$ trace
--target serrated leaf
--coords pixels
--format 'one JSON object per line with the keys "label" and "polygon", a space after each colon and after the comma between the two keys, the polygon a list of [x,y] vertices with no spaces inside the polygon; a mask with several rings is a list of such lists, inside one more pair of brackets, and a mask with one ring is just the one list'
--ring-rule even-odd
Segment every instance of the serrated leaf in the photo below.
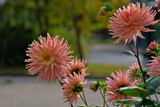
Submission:
{"label": "serrated leaf", "polygon": [[140,101],[141,100],[136,99],[132,100],[134,99],[126,99],[122,100],[119,100],[115,103],[120,103],[121,105],[121,103],[125,104],[129,104],[133,105]]}
{"label": "serrated leaf", "polygon": [[150,93],[150,92],[147,91],[142,88],[135,86],[131,86],[129,87],[124,87],[120,88],[120,90],[119,91],[129,96],[138,97],[142,98],[143,99],[151,94]]}
{"label": "serrated leaf", "polygon": [[122,55],[125,54],[126,55],[130,55],[134,56],[134,53],[132,51],[126,50],[123,52],[122,51]]}
{"label": "serrated leaf", "polygon": [[156,90],[160,85],[159,81],[160,83],[160,77],[158,76],[154,76],[156,77],[153,77],[147,81],[145,86],[146,90],[152,94],[155,94],[156,92]]}

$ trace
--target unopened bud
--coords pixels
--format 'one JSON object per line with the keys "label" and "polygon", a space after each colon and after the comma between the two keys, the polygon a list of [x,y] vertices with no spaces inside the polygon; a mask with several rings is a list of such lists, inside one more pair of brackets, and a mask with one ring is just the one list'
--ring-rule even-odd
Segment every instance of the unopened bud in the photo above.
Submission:
{"label": "unopened bud", "polygon": [[98,82],[92,82],[94,81],[90,82],[90,89],[94,92],[96,92],[98,90],[99,86],[100,85],[96,83]]}
{"label": "unopened bud", "polygon": [[107,8],[105,7],[101,7],[99,11],[99,14],[102,16],[106,16],[107,13],[105,9]]}
{"label": "unopened bud", "polygon": [[148,47],[147,50],[147,52],[151,52],[157,49],[158,45],[158,42],[157,44],[154,40],[154,42],[151,42]]}

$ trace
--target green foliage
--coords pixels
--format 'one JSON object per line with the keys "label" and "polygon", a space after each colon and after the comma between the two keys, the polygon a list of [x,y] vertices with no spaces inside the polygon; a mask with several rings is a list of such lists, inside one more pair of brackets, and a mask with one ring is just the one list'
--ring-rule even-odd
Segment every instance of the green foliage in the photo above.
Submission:
{"label": "green foliage", "polygon": [[126,99],[124,100],[119,100],[115,103],[118,103],[123,104],[121,103],[125,104],[134,105],[141,100],[135,99]]}
{"label": "green foliage", "polygon": [[158,93],[160,92],[156,92],[156,89],[159,87],[160,83],[159,85],[160,78],[158,74],[157,76],[149,78],[146,82],[147,83],[141,84],[141,86],[142,88],[136,86],[136,87],[134,86],[133,88],[132,86],[128,87],[123,87],[119,89],[121,90],[118,90],[128,96],[139,97],[142,99],[140,100],[127,100],[129,99],[121,100],[120,100],[115,103],[120,103],[121,105],[121,103],[129,105],[129,104],[134,105],[136,106],[134,107],[139,107],[143,105],[144,106],[154,106],[156,107],[156,105],[159,106],[160,104],[160,102],[157,101],[152,99],[148,99],[147,97],[153,94]]}
{"label": "green foliage", "polygon": [[160,79],[159,75],[154,77],[153,77],[147,80],[146,84],[145,85],[145,89],[152,94],[155,94],[156,92],[156,90],[160,85],[159,81],[160,83]]}
{"label": "green foliage", "polygon": [[[102,0],[96,1],[98,0],[72,0],[72,2],[68,2],[68,0],[5,0],[5,3],[2,5],[0,5],[0,10],[1,14],[0,21],[1,19],[0,28],[0,66],[11,66],[24,65],[24,59],[26,59],[25,55],[25,51],[30,43],[35,39],[36,40],[39,35],[46,36],[47,32],[52,36],[56,35],[60,35],[60,39],[64,37],[68,41],[71,46],[71,50],[74,51],[74,55],[78,57],[79,55],[77,45],[76,29],[80,32],[82,49],[87,53],[86,43],[85,41],[85,37],[92,34],[91,32],[102,28],[106,28],[106,24],[103,22],[108,23],[108,20],[111,13],[110,12],[107,16],[103,21],[98,13],[100,7],[107,4],[107,2]],[[112,0],[110,1],[114,6],[116,8],[126,4],[127,2],[118,3],[118,0]],[[116,9],[112,10],[115,11]],[[121,0],[124,1],[126,0]]]}
{"label": "green foliage", "polygon": [[151,94],[150,93],[150,92],[147,91],[142,88],[135,86],[131,86],[127,87],[123,87],[118,90],[126,95],[135,97],[139,97],[143,99]]}

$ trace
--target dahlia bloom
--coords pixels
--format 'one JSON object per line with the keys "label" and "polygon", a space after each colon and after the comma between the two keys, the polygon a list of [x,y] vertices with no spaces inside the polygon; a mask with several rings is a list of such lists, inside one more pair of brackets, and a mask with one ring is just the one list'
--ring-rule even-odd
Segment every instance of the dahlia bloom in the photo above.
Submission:
{"label": "dahlia bloom", "polygon": [[69,74],[68,78],[67,76],[63,86],[63,90],[62,93],[64,97],[62,98],[66,101],[64,102],[69,102],[70,105],[74,103],[72,102],[75,102],[75,105],[78,99],[79,97],[80,99],[79,92],[82,92],[84,87],[86,83],[85,81],[84,83],[84,75],[82,75],[76,74],[74,71],[74,75],[70,74]]}
{"label": "dahlia bloom", "polygon": [[109,19],[111,19],[110,23],[112,23],[109,25],[110,31],[112,31],[111,35],[113,35],[113,38],[118,37],[118,39],[114,42],[116,43],[121,42],[119,41],[123,40],[125,41],[125,45],[133,40],[136,46],[136,40],[137,36],[138,36],[143,39],[146,39],[142,36],[141,31],[146,32],[156,31],[148,28],[145,28],[146,26],[153,25],[159,21],[160,20],[153,21],[156,14],[156,11],[151,11],[152,7],[146,7],[145,9],[145,5],[144,3],[141,9],[140,7],[140,3],[134,4],[130,3],[126,8],[124,5],[123,9],[116,10],[118,11]]}
{"label": "dahlia bloom", "polygon": [[107,77],[106,84],[107,82],[107,87],[106,87],[109,91],[109,93],[106,93],[106,97],[108,102],[110,103],[114,103],[120,99],[127,99],[125,98],[130,99],[134,98],[133,97],[127,96],[124,94],[120,92],[119,93],[119,88],[123,87],[132,86],[136,86],[134,85],[138,82],[136,81],[129,81],[127,77],[128,73],[129,72],[122,71],[118,71],[120,72],[116,72],[117,74],[116,76],[114,73],[111,75],[113,78],[114,79],[108,78]]}
{"label": "dahlia bloom", "polygon": [[157,49],[158,45],[158,42],[157,44],[154,40],[154,42],[151,42],[148,47],[147,50],[147,52],[151,52]]}
{"label": "dahlia bloom", "polygon": [[[160,74],[160,71],[158,70],[160,67],[160,62],[159,62],[157,57],[152,57],[153,59],[148,61],[151,63],[147,64],[149,67],[148,66],[149,71],[148,74],[152,77]],[[160,59],[160,56],[159,57]]]}
{"label": "dahlia bloom", "polygon": [[87,61],[83,60],[79,60],[81,59],[77,60],[77,58],[76,58],[72,60],[68,66],[68,69],[69,73],[67,73],[66,77],[68,74],[72,74],[73,76],[74,72],[78,74],[82,74],[86,75],[86,72],[85,72],[88,68],[89,67],[85,68],[85,66]]}
{"label": "dahlia bloom", "polygon": [[49,84],[51,79],[53,82],[57,80],[57,77],[60,81],[61,79],[61,75],[67,70],[66,66],[68,65],[68,61],[70,61],[72,57],[73,56],[68,56],[73,52],[68,51],[70,47],[68,46],[67,41],[63,44],[64,39],[60,40],[58,40],[58,36],[56,36],[52,39],[49,34],[47,34],[47,38],[45,37],[41,37],[41,36],[37,39],[39,39],[39,42],[35,41],[30,45],[29,46],[28,50],[26,51],[26,55],[31,58],[28,59],[24,61],[30,63],[26,65],[26,68],[28,68],[31,75],[38,73],[39,73],[37,79],[41,79],[47,81],[47,79]]}
{"label": "dahlia bloom", "polygon": [[137,63],[133,63],[130,67],[129,65],[129,69],[127,70],[128,74],[127,77],[129,81],[135,81],[136,80],[138,75],[136,75],[140,73],[141,74],[139,71],[140,69],[138,64]]}
{"label": "dahlia bloom", "polygon": [[158,12],[160,12],[160,0],[154,0],[159,3],[155,6],[158,7]]}

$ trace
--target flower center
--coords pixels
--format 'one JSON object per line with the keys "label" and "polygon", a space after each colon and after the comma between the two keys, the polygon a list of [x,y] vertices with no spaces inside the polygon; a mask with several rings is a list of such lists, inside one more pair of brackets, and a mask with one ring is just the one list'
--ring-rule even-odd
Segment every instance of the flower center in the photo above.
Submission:
{"label": "flower center", "polygon": [[43,61],[47,63],[50,62],[51,58],[51,56],[50,55],[46,55],[43,57]]}
{"label": "flower center", "polygon": [[78,70],[80,69],[74,69],[76,70],[72,70],[71,73],[73,75],[75,71],[76,74],[80,74],[82,73]]}
{"label": "flower center", "polygon": [[76,86],[73,88],[73,92],[82,92],[83,91],[83,87],[81,86]]}

